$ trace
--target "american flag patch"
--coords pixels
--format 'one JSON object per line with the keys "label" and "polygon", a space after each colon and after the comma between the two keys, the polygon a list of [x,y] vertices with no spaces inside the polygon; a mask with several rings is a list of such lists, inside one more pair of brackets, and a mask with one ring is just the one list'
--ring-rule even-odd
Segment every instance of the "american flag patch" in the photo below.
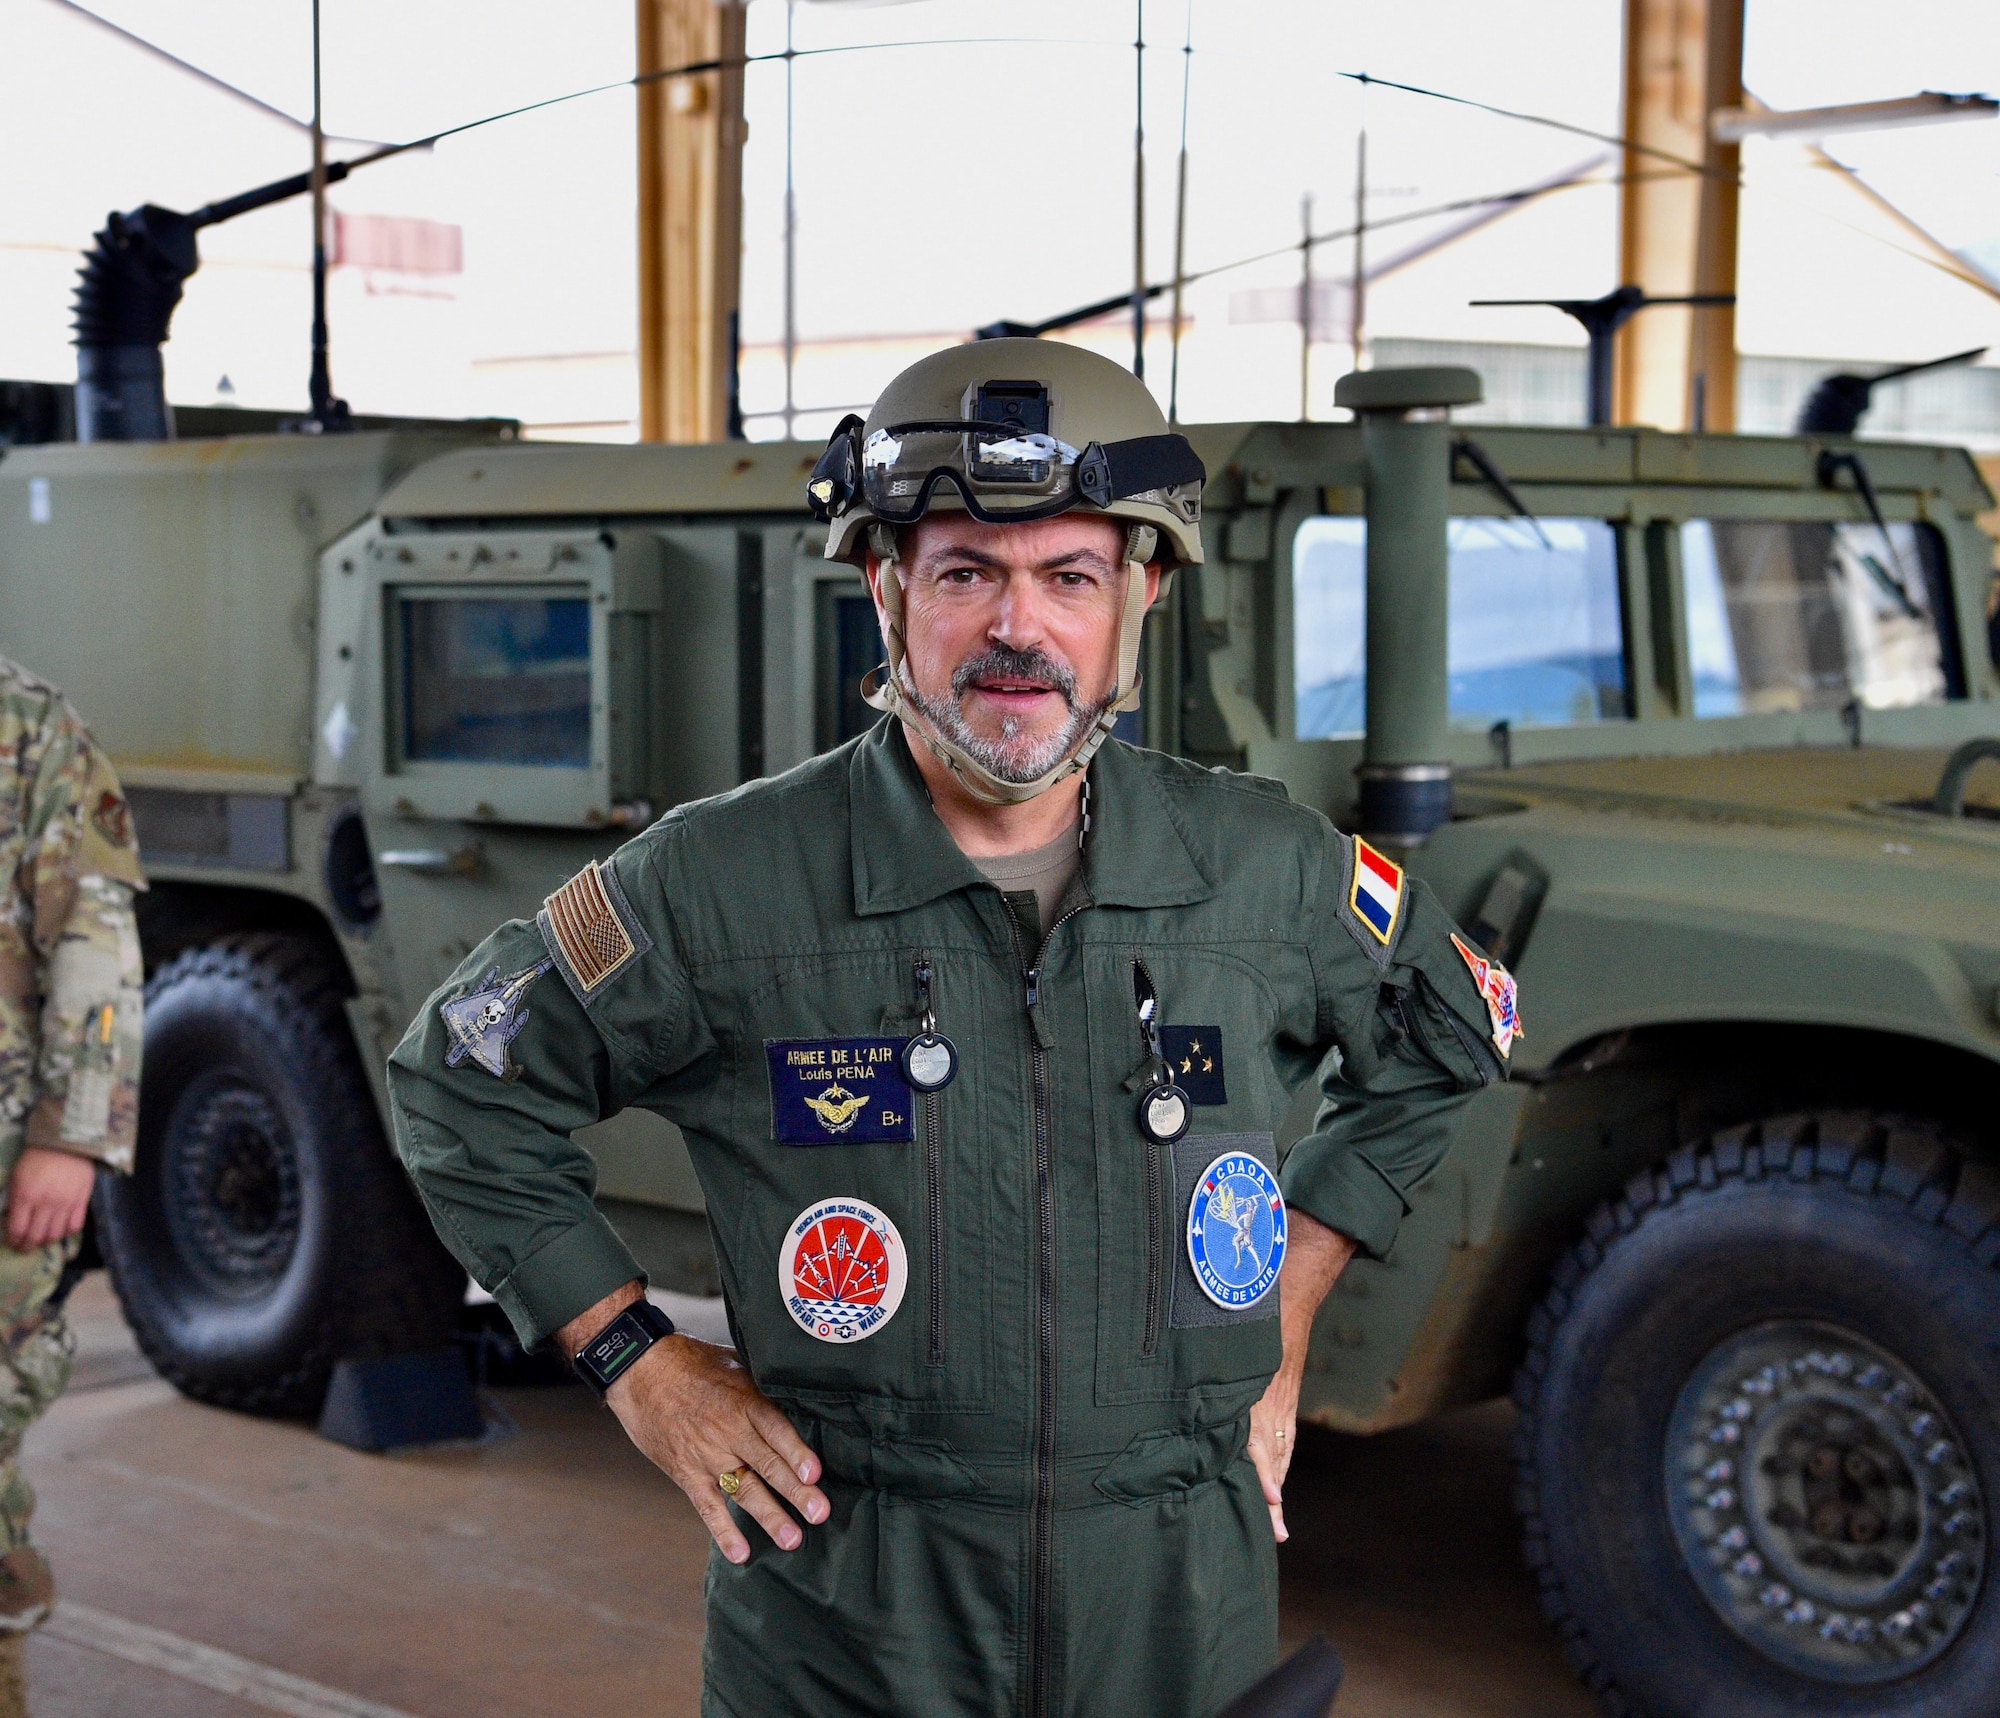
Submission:
{"label": "american flag patch", "polygon": [[536,921],[547,946],[579,997],[586,999],[639,954],[647,939],[636,937],[628,923],[629,912],[614,877],[593,861],[546,899]]}
{"label": "american flag patch", "polygon": [[1386,946],[1391,940],[1400,908],[1404,872],[1357,836],[1353,838],[1354,876],[1349,899],[1350,908],[1377,940]]}

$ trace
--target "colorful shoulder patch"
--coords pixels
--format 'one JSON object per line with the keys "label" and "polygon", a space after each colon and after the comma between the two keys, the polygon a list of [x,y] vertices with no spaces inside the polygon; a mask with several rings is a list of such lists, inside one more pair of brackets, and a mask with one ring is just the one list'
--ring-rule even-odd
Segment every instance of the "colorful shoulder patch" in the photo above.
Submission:
{"label": "colorful shoulder patch", "polygon": [[440,1005],[440,1014],[450,1041],[445,1056],[446,1065],[456,1067],[469,1058],[497,1078],[510,1080],[516,1072],[507,1048],[528,1022],[529,1013],[521,1006],[529,989],[554,963],[548,959],[503,979],[497,967],[490,969],[471,992]]}
{"label": "colorful shoulder patch", "polygon": [[614,871],[593,861],[546,899],[536,921],[546,947],[579,1000],[587,1004],[606,983],[652,945],[623,893]]}
{"label": "colorful shoulder patch", "polygon": [[1403,870],[1357,836],[1352,838],[1354,874],[1349,896],[1349,907],[1368,930],[1384,947],[1390,943],[1399,914],[1403,889]]}
{"label": "colorful shoulder patch", "polygon": [[1516,981],[1505,968],[1479,954],[1454,932],[1451,941],[1465,962],[1487,1007],[1492,1027],[1492,1042],[1503,1060],[1509,1057],[1513,1040],[1525,1035],[1518,1016]]}

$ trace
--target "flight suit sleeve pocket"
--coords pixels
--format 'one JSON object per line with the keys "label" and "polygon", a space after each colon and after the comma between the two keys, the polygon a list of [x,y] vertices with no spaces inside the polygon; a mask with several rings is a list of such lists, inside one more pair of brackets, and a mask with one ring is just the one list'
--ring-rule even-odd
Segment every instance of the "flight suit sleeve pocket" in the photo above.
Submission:
{"label": "flight suit sleeve pocket", "polygon": [[[1173,1329],[1187,1329],[1248,1323],[1276,1318],[1279,1308],[1277,1281],[1285,1244],[1286,1216],[1277,1194],[1277,1160],[1273,1135],[1266,1133],[1191,1135],[1173,1145],[1174,1195],[1170,1210],[1169,1247],[1174,1260],[1169,1322]],[[1263,1167],[1262,1178],[1242,1163],[1207,1186],[1209,1173],[1231,1159],[1248,1159]],[[1204,1270],[1198,1275],[1191,1240],[1200,1223]]]}

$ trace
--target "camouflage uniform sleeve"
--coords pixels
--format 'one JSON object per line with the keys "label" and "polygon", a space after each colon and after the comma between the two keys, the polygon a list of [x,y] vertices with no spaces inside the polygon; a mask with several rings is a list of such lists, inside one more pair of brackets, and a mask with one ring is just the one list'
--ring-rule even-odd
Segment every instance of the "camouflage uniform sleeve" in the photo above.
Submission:
{"label": "camouflage uniform sleeve", "polygon": [[1426,885],[1329,826],[1315,921],[1319,1032],[1330,1050],[1321,1069],[1322,1100],[1312,1130],[1288,1154],[1281,1177],[1286,1198],[1378,1259],[1388,1253],[1417,1188],[1440,1166],[1471,1093],[1505,1078],[1506,1056],[1519,1029],[1512,979],[1464,939]]}
{"label": "camouflage uniform sleeve", "polygon": [[89,1156],[122,1173],[132,1170],[141,1056],[143,965],[132,899],[145,885],[129,811],[111,764],[72,710],[60,703],[28,786],[21,879],[32,917],[30,933],[41,1005],[35,1063],[37,1097],[27,1119],[25,1143]]}

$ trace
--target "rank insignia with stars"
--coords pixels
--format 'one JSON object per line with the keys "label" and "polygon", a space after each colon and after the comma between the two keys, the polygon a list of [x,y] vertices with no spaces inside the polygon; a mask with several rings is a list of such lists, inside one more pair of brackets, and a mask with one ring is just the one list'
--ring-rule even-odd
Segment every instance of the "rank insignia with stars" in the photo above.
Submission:
{"label": "rank insignia with stars", "polygon": [[1209,1025],[1187,1026],[1164,1024],[1160,1028],[1161,1052],[1171,1071],[1174,1083],[1186,1092],[1191,1103],[1199,1107],[1223,1106],[1227,1101],[1220,1027]]}
{"label": "rank insignia with stars", "polygon": [[444,1058],[448,1066],[458,1066],[468,1058],[499,1079],[510,1080],[517,1071],[507,1048],[525,1026],[530,1014],[521,1006],[530,987],[555,964],[546,959],[503,980],[497,967],[490,969],[473,991],[440,1005],[440,1015],[451,1041]]}

